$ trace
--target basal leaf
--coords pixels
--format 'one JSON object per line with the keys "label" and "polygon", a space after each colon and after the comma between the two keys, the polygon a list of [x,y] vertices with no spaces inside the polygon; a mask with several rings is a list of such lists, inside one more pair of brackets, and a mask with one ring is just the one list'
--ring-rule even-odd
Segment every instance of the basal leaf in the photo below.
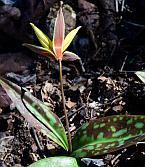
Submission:
{"label": "basal leaf", "polygon": [[145,84],[145,71],[138,71],[135,73],[141,81]]}
{"label": "basal leaf", "polygon": [[[48,106],[44,105],[45,104],[33,96],[30,92],[26,90],[22,98],[22,94],[23,92],[22,90],[19,86],[3,78],[1,78],[0,81],[0,83],[8,95],[15,105],[16,107],[23,116],[30,124],[32,126],[44,133],[52,140],[65,149],[68,150],[68,144],[67,139],[64,128],[60,120],[51,110]],[[23,98],[23,102],[22,100]]]}
{"label": "basal leaf", "polygon": [[29,167],[79,167],[75,158],[71,157],[59,156],[61,157],[51,157],[40,160],[28,166]]}
{"label": "basal leaf", "polygon": [[73,142],[73,151],[72,156],[79,157],[88,157],[103,154],[112,152],[129,146],[134,144],[139,141],[145,139],[145,116],[136,116],[138,115],[132,116],[122,115],[118,115],[116,116],[111,116],[102,118],[95,120],[90,121],[89,123],[85,123],[77,132],[74,137]]}
{"label": "basal leaf", "polygon": [[79,27],[78,27],[70,32],[68,34],[65,38],[63,44],[63,52],[66,50],[74,38],[81,27],[80,25]]}
{"label": "basal leaf", "polygon": [[63,56],[62,60],[67,61],[72,61],[79,60],[81,58],[79,56],[74,53],[67,51],[66,50],[63,54]]}
{"label": "basal leaf", "polygon": [[52,43],[50,39],[49,39],[47,35],[46,35],[38,28],[32,23],[29,24],[32,26],[32,27],[39,41],[43,47],[49,49],[51,46],[52,48]]}
{"label": "basal leaf", "polygon": [[54,53],[50,50],[42,47],[30,44],[25,43],[22,45],[28,48],[32,51],[38,54],[48,57],[52,59],[56,58],[55,57]]}

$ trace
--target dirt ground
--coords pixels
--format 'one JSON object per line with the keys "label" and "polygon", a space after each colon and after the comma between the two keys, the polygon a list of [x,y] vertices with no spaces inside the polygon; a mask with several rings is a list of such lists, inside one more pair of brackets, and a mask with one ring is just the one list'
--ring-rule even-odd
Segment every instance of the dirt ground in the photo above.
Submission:
{"label": "dirt ground", "polygon": [[[112,115],[122,115],[126,114],[137,115],[145,115],[145,84],[139,79],[135,73],[137,71],[141,71],[145,69],[145,33],[144,29],[145,25],[145,19],[142,17],[144,4],[142,1],[138,2],[127,1],[123,11],[116,11],[116,9],[111,3],[109,4],[104,0],[98,4],[90,1],[79,0],[76,7],[75,2],[69,1],[63,2],[70,5],[76,14],[76,26],[81,25],[82,27],[69,49],[75,52],[81,57],[81,61],[69,62],[63,62],[63,73],[64,89],[66,101],[66,105],[69,117],[72,136],[81,125],[89,120]],[[24,167],[41,158],[57,155],[65,155],[66,153],[45,136],[31,127],[29,125],[6,97],[5,93],[1,89],[1,94],[6,98],[1,98],[0,119],[0,167]],[[32,59],[25,65],[30,67],[24,70],[19,68],[13,71],[13,68],[9,70],[5,69],[8,64],[11,65],[7,57],[5,61],[2,59],[8,55],[5,51],[1,51],[0,69],[4,71],[3,74],[6,78],[28,89],[35,96],[47,105],[51,107],[54,112],[59,116],[64,124],[65,124],[62,108],[61,96],[59,84],[59,71],[58,64],[48,59],[47,60],[38,55],[33,55],[30,51],[26,50],[19,45],[22,43],[18,40],[16,53],[24,54],[24,58],[19,62],[21,68],[23,60],[27,60],[26,56],[32,55]],[[93,157],[88,167],[145,167],[145,142],[143,141],[135,144],[132,146],[122,150],[113,153],[100,156]],[[9,51],[8,52],[11,58],[11,63],[13,63],[13,56],[16,51],[6,47]],[[98,163],[95,164],[93,160],[99,159],[104,164]],[[39,138],[40,145],[38,148],[35,135]],[[3,62],[6,62],[5,66],[2,66]],[[88,165],[82,162],[84,167]],[[19,64],[13,64],[17,67]],[[142,6],[141,10],[138,9]],[[84,161],[80,159],[78,161]]]}

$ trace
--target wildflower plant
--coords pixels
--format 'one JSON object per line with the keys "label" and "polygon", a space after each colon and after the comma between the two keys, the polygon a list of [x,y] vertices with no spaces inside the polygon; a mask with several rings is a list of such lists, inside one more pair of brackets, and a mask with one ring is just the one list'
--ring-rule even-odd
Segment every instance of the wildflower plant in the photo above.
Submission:
{"label": "wildflower plant", "polygon": [[65,27],[64,18],[62,10],[62,8],[61,6],[58,12],[54,27],[53,40],[51,41],[49,37],[46,35],[38,28],[32,23],[30,23],[35,32],[36,35],[42,46],[42,47],[30,44],[23,44],[23,46],[25,46],[32,50],[33,51],[44,56],[46,56],[52,59],[58,60],[59,64],[60,78],[60,82],[62,97],[63,106],[66,123],[66,125],[68,133],[69,148],[70,152],[72,151],[71,136],[69,129],[69,123],[66,109],[65,104],[65,99],[63,87],[62,68],[62,60],[74,61],[75,60],[80,59],[77,54],[67,51],[66,50],[74,38],[81,27],[80,26],[70,32],[64,39],[65,31]]}
{"label": "wildflower plant", "polygon": [[27,47],[33,51],[41,55],[54,59],[59,62],[60,76],[60,82],[62,97],[63,106],[66,123],[67,130],[68,134],[68,140],[67,138],[64,127],[57,115],[52,112],[50,108],[41,101],[34,97],[30,92],[26,90],[22,98],[22,88],[15,84],[3,78],[0,78],[0,83],[19,111],[28,122],[32,126],[39,130],[48,136],[52,141],[56,143],[67,151],[69,151],[69,156],[61,156],[45,158],[28,166],[31,167],[72,167],[78,167],[76,159],[82,157],[87,157],[109,153],[129,146],[134,144],[139,141],[145,139],[145,115],[117,115],[106,117],[101,118],[96,120],[91,120],[81,126],[75,134],[73,139],[71,139],[71,134],[69,128],[69,122],[65,105],[65,98],[63,89],[62,70],[62,60],[75,61],[73,60],[81,59],[75,54],[66,50],[70,44],[80,28],[78,27],[70,32],[64,39],[64,35],[65,27],[63,13],[61,7],[58,12],[57,17],[55,22],[53,39],[52,41],[39,29],[35,25],[31,23],[33,29],[42,46],[38,46],[30,44],[22,44]]}

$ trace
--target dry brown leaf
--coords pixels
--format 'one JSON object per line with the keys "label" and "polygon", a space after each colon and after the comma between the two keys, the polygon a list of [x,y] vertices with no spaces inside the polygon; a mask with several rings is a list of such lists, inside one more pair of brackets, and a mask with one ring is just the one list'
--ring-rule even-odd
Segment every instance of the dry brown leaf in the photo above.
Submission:
{"label": "dry brown leaf", "polygon": [[118,106],[115,106],[111,109],[117,112],[120,111],[118,112],[122,111],[123,107],[120,105],[116,105]]}
{"label": "dry brown leaf", "polygon": [[69,100],[66,102],[66,106],[70,109],[76,105],[76,103]]}

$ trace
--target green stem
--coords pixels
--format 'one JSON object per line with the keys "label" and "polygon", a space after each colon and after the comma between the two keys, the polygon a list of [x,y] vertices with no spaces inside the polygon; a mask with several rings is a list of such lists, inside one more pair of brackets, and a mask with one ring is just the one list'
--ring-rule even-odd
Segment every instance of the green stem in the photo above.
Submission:
{"label": "green stem", "polygon": [[59,61],[59,65],[60,79],[61,92],[62,96],[62,100],[64,113],[66,123],[67,133],[68,131],[68,136],[69,150],[70,154],[72,152],[72,148],[71,135],[69,128],[69,122],[66,108],[65,103],[65,99],[63,85],[62,70],[62,63],[60,59]]}

